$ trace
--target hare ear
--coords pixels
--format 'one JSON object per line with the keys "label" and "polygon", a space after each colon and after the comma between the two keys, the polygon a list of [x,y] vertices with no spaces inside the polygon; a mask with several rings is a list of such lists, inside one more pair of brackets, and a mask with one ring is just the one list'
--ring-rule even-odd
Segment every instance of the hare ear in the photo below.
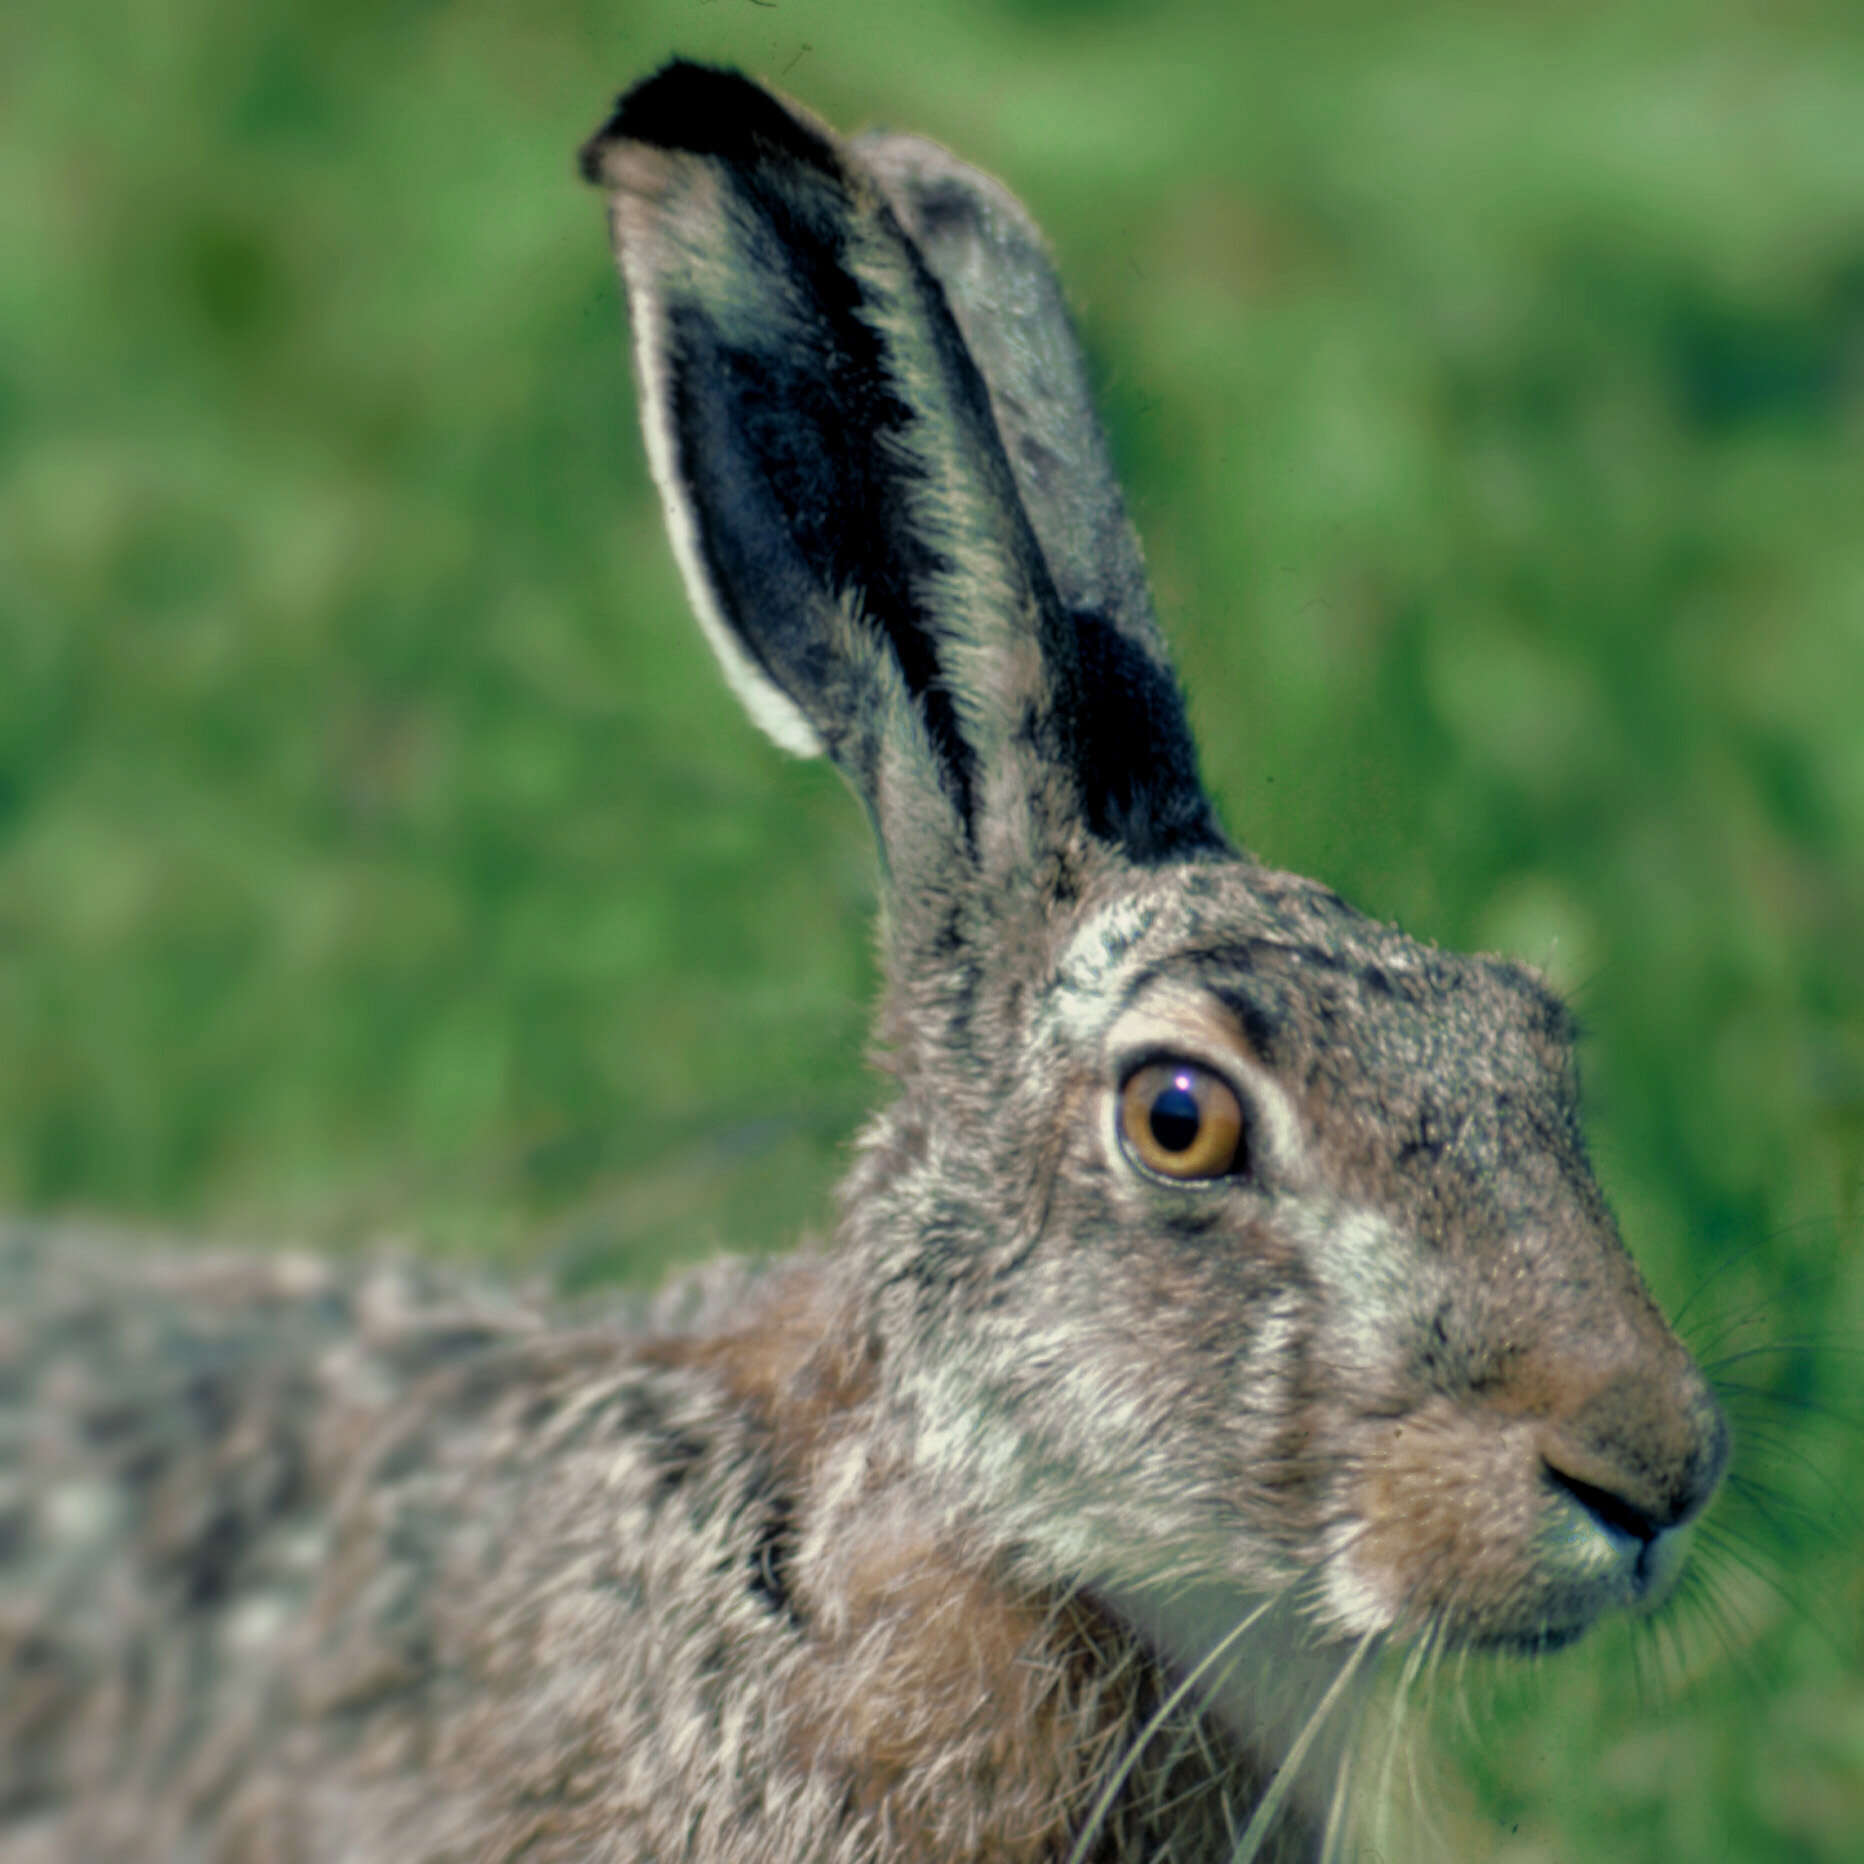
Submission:
{"label": "hare ear", "polygon": [[1156,859],[1217,839],[1188,761],[1159,754],[1156,727],[1183,734],[1182,714],[1154,719],[1156,693],[1081,632],[1057,592],[998,435],[988,391],[936,281],[869,175],[820,128],[737,75],[676,62],[629,93],[583,153],[584,174],[608,187],[617,257],[629,297],[650,458],[690,593],[709,637],[754,717],[792,750],[828,750],[869,804],[891,864],[931,831],[926,857],[949,862],[955,845],[989,867],[1056,854],[1078,833],[1120,844],[1131,858]]}
{"label": "hare ear", "polygon": [[1129,519],[1103,430],[1094,409],[1087,366],[1041,234],[1021,204],[1001,183],[922,136],[870,131],[854,139],[851,149],[880,185],[900,224],[938,281],[973,362],[985,381],[993,414],[1018,490],[1061,600],[1070,611],[1103,619],[1176,695],[1168,654],[1152,608],[1140,545]]}
{"label": "hare ear", "polygon": [[970,355],[984,380],[995,422],[1017,487],[1059,597],[1073,618],[1077,649],[1089,690],[1118,691],[1143,726],[1153,759],[1144,812],[1126,817],[1125,841],[1159,838],[1172,845],[1203,835],[1222,842],[1203,793],[1184,703],[1151,602],[1142,554],[1093,402],[1087,366],[1042,235],[1020,202],[1002,183],[921,136],[874,130],[853,139],[852,150],[878,182],[901,225],[940,285]]}

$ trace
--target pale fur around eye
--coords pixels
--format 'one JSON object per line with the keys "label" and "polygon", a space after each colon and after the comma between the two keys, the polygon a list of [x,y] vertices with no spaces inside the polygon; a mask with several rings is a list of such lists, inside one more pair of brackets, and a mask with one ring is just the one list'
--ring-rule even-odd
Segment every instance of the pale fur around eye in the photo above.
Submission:
{"label": "pale fur around eye", "polygon": [[1234,1090],[1212,1070],[1188,1060],[1164,1058],[1140,1066],[1122,1083],[1117,1120],[1122,1143],[1133,1161],[1151,1173],[1178,1181],[1204,1181],[1238,1173],[1247,1165],[1243,1109]]}

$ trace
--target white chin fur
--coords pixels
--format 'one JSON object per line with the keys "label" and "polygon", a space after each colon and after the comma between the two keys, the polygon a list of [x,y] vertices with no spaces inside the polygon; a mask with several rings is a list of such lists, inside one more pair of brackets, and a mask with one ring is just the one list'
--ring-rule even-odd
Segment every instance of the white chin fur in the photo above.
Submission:
{"label": "white chin fur", "polygon": [[[1168,1671],[1180,1682],[1197,1673],[1191,1692],[1255,1754],[1276,1764],[1304,1737],[1328,1693],[1355,1658],[1360,1636],[1341,1637],[1331,1624],[1323,1632],[1312,1613],[1285,1595],[1264,1597],[1211,1581],[1188,1584],[1115,1589],[1108,1601],[1167,1662]],[[1313,1818],[1323,1817],[1342,1749],[1354,1731],[1356,1698],[1332,1704],[1299,1769],[1292,1796]],[[1385,1628],[1384,1616],[1361,1627],[1367,1634]],[[1370,1666],[1361,1666],[1355,1682],[1362,1685]]]}
{"label": "white chin fur", "polygon": [[1386,1589],[1372,1582],[1358,1570],[1352,1558],[1351,1544],[1358,1534],[1357,1523],[1344,1524],[1334,1537],[1340,1543],[1330,1548],[1322,1572],[1322,1593],[1327,1621],[1339,1635],[1350,1638],[1385,1632],[1391,1628],[1396,1618],[1396,1605]]}

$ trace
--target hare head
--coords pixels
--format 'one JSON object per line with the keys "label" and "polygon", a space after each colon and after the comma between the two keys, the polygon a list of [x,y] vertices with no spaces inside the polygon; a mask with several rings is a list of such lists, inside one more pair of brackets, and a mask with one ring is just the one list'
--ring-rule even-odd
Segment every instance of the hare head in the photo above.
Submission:
{"label": "hare head", "polygon": [[1322,884],[1262,866],[1227,841],[1208,797],[1075,343],[1038,234],[1002,187],[922,140],[885,135],[848,142],[739,76],[676,63],[627,94],[582,159],[608,193],[651,464],[692,606],[752,717],[789,750],[829,755],[866,806],[881,850],[885,995],[880,1027],[897,1093],[866,1134],[844,1194],[840,1266],[894,1457],[1019,1571],[1096,1596],[1184,1666],[1256,1600],[1293,1599],[1306,1638],[1333,1647],[1395,1635],[1526,1649],[1563,1644],[1608,1612],[1659,1600],[1727,1458],[1727,1431],[1709,1389],[1644,1288],[1587,1163],[1567,1010],[1521,965],[1442,952],[1359,913]]}

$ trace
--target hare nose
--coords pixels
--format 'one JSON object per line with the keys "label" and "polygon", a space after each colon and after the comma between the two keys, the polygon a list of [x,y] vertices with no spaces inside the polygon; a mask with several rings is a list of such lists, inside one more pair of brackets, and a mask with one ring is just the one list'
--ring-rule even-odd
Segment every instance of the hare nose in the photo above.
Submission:
{"label": "hare nose", "polygon": [[1675,1522],[1659,1520],[1643,1507],[1610,1489],[1582,1479],[1543,1456],[1544,1471],[1551,1484],[1577,1502],[1600,1524],[1620,1535],[1646,1544]]}
{"label": "hare nose", "polygon": [[1729,1454],[1729,1432],[1721,1409],[1693,1367],[1678,1381],[1682,1389],[1658,1387],[1647,1377],[1626,1376],[1606,1383],[1565,1417],[1545,1425],[1538,1445],[1548,1480],[1612,1532],[1648,1544],[1669,1529],[1686,1524],[1707,1505],[1721,1479]]}

